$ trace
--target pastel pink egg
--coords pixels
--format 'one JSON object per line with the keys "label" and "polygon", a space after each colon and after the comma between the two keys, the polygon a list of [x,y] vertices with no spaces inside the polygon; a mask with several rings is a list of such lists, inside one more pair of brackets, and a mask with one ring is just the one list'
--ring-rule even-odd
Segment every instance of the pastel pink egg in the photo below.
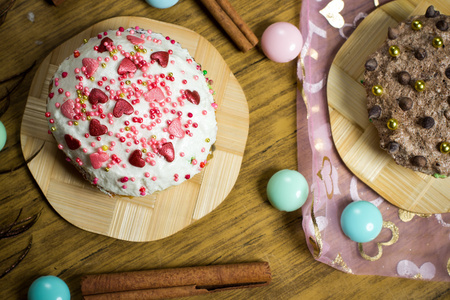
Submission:
{"label": "pastel pink egg", "polygon": [[262,50],[267,57],[273,61],[281,63],[289,62],[299,56],[303,43],[303,39],[299,29],[295,26],[287,22],[278,22],[269,26],[264,32],[261,39]]}

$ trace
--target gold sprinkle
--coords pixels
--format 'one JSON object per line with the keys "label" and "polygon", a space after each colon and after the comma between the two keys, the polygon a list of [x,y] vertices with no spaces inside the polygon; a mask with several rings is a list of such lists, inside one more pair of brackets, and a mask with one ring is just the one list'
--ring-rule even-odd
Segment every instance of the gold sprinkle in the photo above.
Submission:
{"label": "gold sprinkle", "polygon": [[77,123],[79,122],[75,121],[72,123],[76,126],[79,124]]}
{"label": "gold sprinkle", "polygon": [[133,52],[132,50],[130,53],[131,56],[134,56],[135,54],[134,50]]}
{"label": "gold sprinkle", "polygon": [[136,51],[139,51],[139,46],[137,45],[135,45],[134,48]]}
{"label": "gold sprinkle", "polygon": [[107,64],[106,66],[106,63],[103,63],[101,64],[102,68],[106,68]]}
{"label": "gold sprinkle", "polygon": [[209,140],[211,139],[207,138],[204,140],[208,143],[211,141]]}
{"label": "gold sprinkle", "polygon": [[152,135],[151,137],[152,139],[156,139],[156,135]]}
{"label": "gold sprinkle", "polygon": [[126,126],[125,129],[127,131],[131,130],[130,129],[130,127]]}
{"label": "gold sprinkle", "polygon": [[84,95],[83,94],[83,99],[86,100],[88,99],[88,96]]}
{"label": "gold sprinkle", "polygon": [[83,99],[81,99],[79,100],[80,104],[84,104],[85,100]]}
{"label": "gold sprinkle", "polygon": [[143,153],[146,153],[147,151],[146,147],[145,149],[144,147],[142,150]]}
{"label": "gold sprinkle", "polygon": [[145,80],[142,84],[142,85],[147,86],[147,82]]}
{"label": "gold sprinkle", "polygon": [[96,80],[95,79],[92,75],[89,79],[92,81]]}
{"label": "gold sprinkle", "polygon": [[102,148],[103,151],[107,151],[109,148],[107,145],[103,145]]}
{"label": "gold sprinkle", "polygon": [[125,82],[128,86],[129,84],[130,86],[131,82],[130,80],[126,80]]}
{"label": "gold sprinkle", "polygon": [[87,39],[83,39],[83,43],[87,44],[86,43],[89,41]]}
{"label": "gold sprinkle", "polygon": [[56,127],[54,126],[52,126],[51,129],[51,131],[56,131]]}
{"label": "gold sprinkle", "polygon": [[83,107],[81,110],[82,113],[85,113],[86,111],[85,107],[84,109]]}
{"label": "gold sprinkle", "polygon": [[109,172],[109,168],[107,166],[105,169],[106,172]]}
{"label": "gold sprinkle", "polygon": [[91,116],[87,116],[86,118],[87,120],[91,120]]}
{"label": "gold sprinkle", "polygon": [[124,93],[122,93],[118,95],[122,98],[125,97]]}
{"label": "gold sprinkle", "polygon": [[114,56],[114,52],[112,51],[109,53],[111,58],[112,57]]}
{"label": "gold sprinkle", "polygon": [[171,73],[170,71],[168,74],[169,77],[172,77],[173,75],[172,71]]}
{"label": "gold sprinkle", "polygon": [[145,48],[143,49],[142,50],[143,53],[147,53],[147,49]]}

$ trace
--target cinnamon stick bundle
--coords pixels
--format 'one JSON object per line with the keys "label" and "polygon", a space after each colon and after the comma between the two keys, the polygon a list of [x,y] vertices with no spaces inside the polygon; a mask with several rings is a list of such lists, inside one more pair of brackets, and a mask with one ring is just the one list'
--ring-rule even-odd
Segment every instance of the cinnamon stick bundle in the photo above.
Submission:
{"label": "cinnamon stick bundle", "polygon": [[86,275],[81,278],[81,289],[84,300],[121,299],[161,299],[196,295],[230,289],[256,287],[267,285],[271,282],[271,274],[269,264],[265,262],[248,263],[178,268],[104,274]]}
{"label": "cinnamon stick bundle", "polygon": [[228,0],[200,0],[207,9],[227,33],[241,51],[245,52],[254,47],[258,43],[258,39],[248,26],[236,11],[231,5]]}

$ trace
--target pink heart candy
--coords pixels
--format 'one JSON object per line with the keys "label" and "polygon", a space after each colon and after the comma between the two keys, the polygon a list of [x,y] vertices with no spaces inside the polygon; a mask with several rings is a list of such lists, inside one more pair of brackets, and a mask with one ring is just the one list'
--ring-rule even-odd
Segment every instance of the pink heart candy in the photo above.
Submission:
{"label": "pink heart candy", "polygon": [[134,109],[132,105],[127,101],[123,99],[118,99],[113,110],[113,113],[114,117],[119,118],[124,114],[129,115],[131,115],[134,111]]}
{"label": "pink heart candy", "polygon": [[188,101],[196,105],[198,105],[200,102],[200,96],[198,92],[194,90],[195,91],[185,90],[185,95]]}
{"label": "pink heart candy", "polygon": [[94,169],[98,169],[102,167],[103,163],[107,161],[109,159],[109,155],[105,152],[99,152],[101,153],[95,152],[94,154],[93,152],[90,156],[89,155],[92,166]]}
{"label": "pink heart candy", "polygon": [[132,35],[127,35],[127,38],[132,44],[137,45],[142,44],[146,41],[143,39],[139,38]]}
{"label": "pink heart candy", "polygon": [[93,75],[95,73],[99,66],[99,62],[95,59],[91,58],[83,58],[82,61],[83,66],[86,68],[85,74],[89,77]]}
{"label": "pink heart candy", "polygon": [[165,97],[163,92],[159,87],[156,87],[143,94],[146,101],[150,102],[151,101],[155,101],[160,102],[165,99]]}
{"label": "pink heart candy", "polygon": [[123,75],[129,73],[135,73],[137,70],[137,68],[135,64],[130,59],[125,57],[121,62],[118,68],[118,71],[117,71],[119,75]]}
{"label": "pink heart candy", "polygon": [[177,137],[182,138],[185,136],[185,132],[182,127],[181,121],[177,118],[175,118],[170,124],[168,128],[168,132],[174,136]]}
{"label": "pink heart candy", "polygon": [[66,117],[70,119],[73,119],[76,114],[74,110],[75,108],[75,102],[71,99],[69,99],[63,103],[60,108],[61,108],[61,113]]}

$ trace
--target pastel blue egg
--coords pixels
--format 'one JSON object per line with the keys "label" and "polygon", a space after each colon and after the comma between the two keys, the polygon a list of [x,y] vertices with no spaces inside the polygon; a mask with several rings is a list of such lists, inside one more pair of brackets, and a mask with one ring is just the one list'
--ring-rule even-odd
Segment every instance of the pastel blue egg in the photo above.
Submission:
{"label": "pastel blue egg", "polygon": [[267,185],[267,195],[270,203],[277,209],[281,211],[291,212],[300,208],[305,202],[308,196],[309,192],[308,184],[304,176],[300,173],[294,170],[285,169],[277,172],[271,177]]}
{"label": "pastel blue egg", "polygon": [[66,283],[61,279],[55,276],[42,276],[35,280],[31,285],[28,291],[28,300],[70,300],[70,291]]}
{"label": "pastel blue egg", "polygon": [[7,136],[6,129],[2,122],[0,120],[0,151],[2,150],[6,143]]}
{"label": "pastel blue egg", "polygon": [[179,1],[177,0],[146,0],[147,3],[152,6],[156,8],[163,9],[171,7],[177,3]]}
{"label": "pastel blue egg", "polygon": [[382,215],[378,208],[372,203],[365,201],[356,201],[349,204],[342,213],[340,221],[343,232],[347,236],[352,240],[359,243],[363,243],[371,241],[378,236],[382,229],[383,222]]}

